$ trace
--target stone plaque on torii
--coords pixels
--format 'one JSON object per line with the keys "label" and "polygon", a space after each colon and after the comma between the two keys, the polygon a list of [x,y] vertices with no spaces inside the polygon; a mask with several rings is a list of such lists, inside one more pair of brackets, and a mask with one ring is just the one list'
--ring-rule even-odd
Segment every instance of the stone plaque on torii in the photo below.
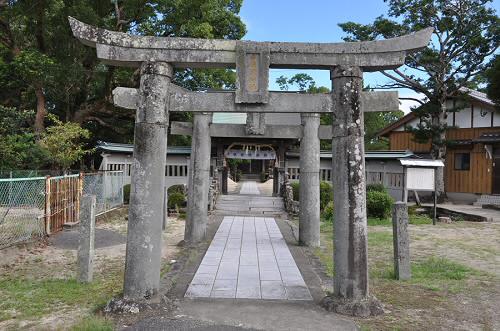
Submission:
{"label": "stone plaque on torii", "polygon": [[[139,90],[115,89],[115,101],[117,105],[137,109],[134,144],[134,156],[128,227],[124,296],[133,299],[147,298],[158,292],[160,276],[163,183],[169,111],[186,111],[195,113],[193,127],[192,174],[190,178],[190,200],[197,204],[189,207],[186,228],[186,240],[195,242],[204,238],[206,227],[207,190],[210,153],[210,112],[243,112],[254,114],[248,123],[246,133],[253,135],[267,134],[259,114],[271,112],[302,114],[302,124],[300,129],[301,145],[301,195],[307,195],[311,208],[304,208],[299,227],[301,242],[314,246],[319,243],[319,232],[307,221],[318,219],[319,207],[319,161],[319,113],[332,113],[334,121],[331,129],[333,161],[333,181],[335,201],[335,262],[334,296],[331,306],[337,312],[360,315],[368,315],[380,311],[376,300],[369,296],[368,282],[363,111],[397,110],[397,94],[393,92],[363,92],[362,76],[364,72],[393,69],[403,65],[407,54],[426,47],[433,31],[429,28],[407,36],[378,41],[343,43],[314,43],[258,42],[136,36],[97,28],[69,18],[73,33],[82,43],[96,48],[98,58],[109,65],[141,67],[141,81]],[[330,69],[333,89],[331,94],[315,94],[268,92],[269,68],[306,69]],[[189,92],[172,84],[173,68],[236,68],[238,80],[237,91],[211,93]]]}

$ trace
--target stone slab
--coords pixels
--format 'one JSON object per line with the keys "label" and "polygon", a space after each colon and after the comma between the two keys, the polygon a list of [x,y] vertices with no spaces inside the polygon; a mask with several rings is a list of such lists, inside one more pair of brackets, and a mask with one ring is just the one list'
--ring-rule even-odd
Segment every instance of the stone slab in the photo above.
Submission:
{"label": "stone slab", "polygon": [[144,36],[137,36],[98,28],[69,17],[69,22],[74,36],[87,46],[95,47],[99,58],[110,64],[126,66],[139,66],[142,61],[162,61],[171,63],[177,67],[234,67],[237,59],[237,46],[246,43],[258,45],[268,45],[270,67],[297,69],[309,68],[320,69],[328,68],[340,65],[361,66],[366,71],[389,69],[401,66],[407,53],[417,51],[427,46],[433,32],[433,28],[427,28],[412,34],[385,40],[343,43],[258,42],[230,40],[211,40],[188,38],[168,38]]}
{"label": "stone slab", "polygon": [[[302,276],[274,219],[270,217],[236,216],[225,216],[208,250],[192,280],[185,295],[191,298],[220,298],[286,300],[313,300]],[[212,265],[217,260],[213,255],[218,253],[222,257],[217,265]]]}

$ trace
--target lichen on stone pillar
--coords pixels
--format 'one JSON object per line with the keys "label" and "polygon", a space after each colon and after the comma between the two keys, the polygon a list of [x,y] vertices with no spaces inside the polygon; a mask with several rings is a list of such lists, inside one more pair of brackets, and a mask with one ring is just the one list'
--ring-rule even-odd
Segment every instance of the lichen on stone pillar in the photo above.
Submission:
{"label": "lichen on stone pillar", "polygon": [[334,284],[334,295],[325,299],[323,303],[329,309],[338,313],[357,316],[366,316],[379,314],[383,312],[381,305],[378,300],[369,295],[367,249],[367,218],[366,214],[364,144],[364,129],[361,96],[363,86],[362,71],[359,67],[338,66],[331,71],[331,76],[333,83],[333,128],[332,148],[333,160],[332,164],[335,205],[334,226],[335,230],[334,243],[334,263],[335,267]]}
{"label": "lichen on stone pillar", "polygon": [[125,277],[124,282],[124,298],[134,300],[148,299],[158,293],[160,276],[164,185],[167,142],[168,114],[168,92],[173,72],[172,66],[167,63],[159,62],[144,62],[141,67],[141,79],[139,93],[139,102],[137,110],[134,137],[134,149],[133,156],[127,240]]}

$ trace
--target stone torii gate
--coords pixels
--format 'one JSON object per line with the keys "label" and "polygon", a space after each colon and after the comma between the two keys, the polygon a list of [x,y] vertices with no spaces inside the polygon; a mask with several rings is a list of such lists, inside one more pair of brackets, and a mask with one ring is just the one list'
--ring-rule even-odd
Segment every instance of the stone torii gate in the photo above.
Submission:
{"label": "stone torii gate", "polygon": [[[208,176],[210,156],[211,137],[223,138],[300,139],[301,153],[301,182],[306,184],[301,185],[299,223],[299,242],[303,245],[317,248],[320,244],[320,196],[319,192],[320,144],[320,139],[332,139],[332,126],[320,125],[318,113],[302,113],[302,125],[266,125],[266,117],[258,116],[265,113],[249,113],[249,120],[246,125],[240,124],[216,124],[210,123],[210,117],[205,114],[195,113],[194,123],[184,122],[170,122],[171,134],[190,135],[192,138],[191,177],[197,185],[189,185],[188,204],[185,239],[188,243],[196,243],[204,239],[208,215],[206,205],[208,193]],[[397,92],[388,91],[380,92],[365,92],[361,93],[362,99],[361,105],[366,105],[364,111],[380,112],[385,111],[397,111],[399,107],[398,96]],[[113,91],[114,105],[128,109],[137,109],[139,101],[139,89],[118,87]],[[191,92],[176,86],[174,94],[178,97],[202,97],[207,93]],[[284,176],[284,168],[280,167],[280,172],[278,181]],[[275,187],[275,193],[280,192],[280,182]],[[331,100],[329,95],[323,95],[327,101]],[[171,104],[172,109],[178,109],[176,104]],[[222,153],[217,158],[223,158]],[[209,109],[210,104],[204,106]],[[220,167],[222,160],[218,160]],[[285,156],[279,155],[281,159]]]}
{"label": "stone torii gate", "polygon": [[[108,65],[141,67],[140,89],[136,90],[118,90],[114,97],[118,105],[137,109],[135,127],[133,171],[128,226],[124,296],[130,299],[148,298],[158,292],[160,277],[161,241],[164,172],[169,111],[195,112],[193,133],[200,147],[193,151],[193,174],[191,179],[196,197],[190,199],[203,199],[208,181],[207,160],[210,156],[209,112],[263,113],[301,113],[303,123],[301,149],[304,171],[301,175],[301,195],[314,198],[320,182],[315,163],[308,161],[319,157],[319,113],[332,113],[334,119],[332,127],[333,179],[335,202],[335,248],[334,261],[336,268],[334,287],[335,311],[366,315],[370,300],[368,284],[363,111],[395,109],[397,93],[363,93],[362,72],[392,69],[403,65],[406,55],[426,47],[432,34],[431,28],[407,36],[379,41],[344,43],[306,43],[260,42],[136,36],[100,29],[69,18],[74,36],[86,45],[96,48],[98,58]],[[333,88],[331,94],[303,94],[268,92],[269,68],[330,69]],[[237,68],[238,86],[236,92],[199,93],[184,90],[171,83],[174,68]],[[201,200],[200,206],[194,207],[192,221],[186,234],[194,242],[204,237],[206,225],[206,204]],[[309,234],[305,231],[310,241],[314,243],[316,234]]]}

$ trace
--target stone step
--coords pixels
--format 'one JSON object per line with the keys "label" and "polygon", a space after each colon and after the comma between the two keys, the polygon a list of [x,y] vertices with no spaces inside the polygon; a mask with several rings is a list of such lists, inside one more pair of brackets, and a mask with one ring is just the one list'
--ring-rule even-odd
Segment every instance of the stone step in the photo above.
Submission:
{"label": "stone step", "polygon": [[217,213],[225,215],[232,215],[236,214],[241,215],[281,215],[284,211],[284,203],[282,197],[270,197],[250,195],[220,195],[215,207]]}
{"label": "stone step", "polygon": [[476,206],[489,205],[496,205],[500,206],[500,195],[481,195],[477,201],[472,204]]}

